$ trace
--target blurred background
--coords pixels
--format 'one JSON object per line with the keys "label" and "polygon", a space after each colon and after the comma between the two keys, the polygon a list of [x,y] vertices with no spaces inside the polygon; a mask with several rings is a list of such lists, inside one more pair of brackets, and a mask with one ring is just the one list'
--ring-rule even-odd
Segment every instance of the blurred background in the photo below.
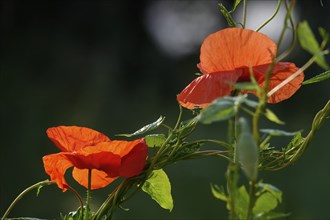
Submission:
{"label": "blurred background", "polygon": [[[41,157],[59,151],[48,139],[45,133],[46,128],[61,125],[74,125],[90,127],[107,135],[112,139],[118,139],[115,134],[132,132],[154,121],[161,115],[166,116],[165,124],[174,125],[179,112],[176,96],[195,77],[194,73],[198,72],[196,65],[199,61],[199,48],[204,38],[209,34],[227,26],[217,5],[219,1],[150,0],[138,1],[46,1],[2,0],[1,5],[1,126],[1,153],[0,212],[1,216],[16,196],[27,187],[37,182],[48,178],[44,171]],[[177,220],[226,219],[227,213],[224,203],[212,197],[209,183],[225,184],[226,163],[220,159],[211,158],[202,160],[180,162],[165,169],[171,181],[175,206],[171,213],[162,209],[144,193],[139,193],[123,206],[130,208],[129,212],[118,210],[114,219],[170,219]],[[261,177],[265,182],[275,185],[284,192],[282,211],[293,213],[288,219],[329,219],[329,173],[330,124],[328,120],[322,127],[302,158],[293,166],[279,172],[262,172]],[[316,112],[321,109],[330,97],[330,80],[321,83],[303,86],[291,99],[269,107],[287,124],[283,126],[266,123],[262,125],[292,131],[303,129],[306,136]],[[49,219],[58,219],[60,212],[67,213],[76,209],[78,204],[70,192],[63,193],[55,186],[43,188],[38,198],[33,192],[19,202],[12,212],[13,217],[28,216]],[[320,25],[329,31],[329,0],[317,1],[301,0],[297,2],[294,15],[296,21],[307,19],[315,33]],[[247,28],[255,29],[275,11],[277,1],[256,1],[248,0]],[[195,136],[226,138],[226,123],[218,123],[211,126],[200,126]],[[281,30],[285,11],[283,6],[277,18],[262,30],[276,41]],[[309,59],[310,55],[298,47],[286,60],[301,66]],[[99,205],[111,191],[111,187],[93,192],[93,204]],[[305,74],[307,79],[324,71],[314,64]],[[290,140],[277,138],[273,146],[282,147]],[[67,172],[69,181],[84,195],[84,191],[71,179],[71,173]],[[184,118],[191,118],[191,112],[184,110]],[[232,1],[222,1],[226,6],[231,7]],[[240,7],[235,15],[240,20]]]}

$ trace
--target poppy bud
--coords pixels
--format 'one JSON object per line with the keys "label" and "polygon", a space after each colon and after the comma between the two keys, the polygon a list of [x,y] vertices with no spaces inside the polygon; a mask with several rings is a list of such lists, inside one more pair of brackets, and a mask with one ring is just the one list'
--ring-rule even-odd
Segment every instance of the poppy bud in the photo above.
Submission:
{"label": "poppy bud", "polygon": [[249,180],[254,181],[257,179],[258,167],[258,160],[259,156],[258,147],[249,128],[247,121],[243,118],[240,118],[238,122],[240,126],[240,133],[237,144],[236,151],[236,156],[238,160],[243,171]]}

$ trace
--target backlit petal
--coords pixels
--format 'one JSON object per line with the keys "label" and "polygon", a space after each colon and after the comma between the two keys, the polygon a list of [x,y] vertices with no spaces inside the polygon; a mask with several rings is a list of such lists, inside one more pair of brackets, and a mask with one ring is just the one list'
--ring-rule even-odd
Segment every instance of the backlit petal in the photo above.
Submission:
{"label": "backlit petal", "polygon": [[204,74],[194,80],[178,95],[177,100],[179,101],[180,105],[186,108],[191,109],[195,107],[199,107],[203,108],[210,104],[214,99],[225,96],[230,94],[233,89],[231,85],[228,84],[228,82],[235,83],[240,76],[243,71],[236,71],[232,71],[222,72],[214,74]]}
{"label": "backlit petal", "polygon": [[[113,177],[115,177],[119,175],[119,171],[121,163],[121,158],[119,155],[115,155],[114,153],[106,151],[101,152],[96,150],[96,152],[84,152],[78,151],[80,152],[74,152],[70,154],[66,154],[67,159],[72,163],[74,167],[76,167],[80,169],[95,169],[100,170],[106,172],[108,176]],[[92,148],[97,148],[95,147],[91,147],[90,149]]]}
{"label": "backlit petal", "polygon": [[215,73],[221,71],[229,71],[237,69],[237,68],[253,66],[271,63],[277,47],[273,40],[261,33],[246,29],[236,28],[227,28],[214,33],[208,36],[204,41],[201,47],[200,61],[199,68],[205,74]]}
{"label": "backlit petal", "polygon": [[122,158],[122,162],[120,170],[120,176],[126,177],[130,177],[135,176],[141,173],[145,165],[147,157],[147,146],[145,142],[143,141],[138,141],[140,142],[134,141],[136,142],[130,143],[135,146],[133,147],[131,151]]}
{"label": "backlit petal", "polygon": [[[91,188],[92,189],[97,189],[102,188],[108,185],[112,182],[118,178],[118,177],[111,178],[105,172],[93,169],[92,171]],[[74,168],[72,173],[73,177],[79,184],[83,186],[87,189],[88,187],[88,169],[82,169]]]}
{"label": "backlit petal", "polygon": [[47,129],[47,135],[51,140],[60,150],[64,151],[68,151],[70,152],[75,151],[87,146],[93,146],[101,142],[106,142],[111,140],[108,137],[101,133],[97,131],[93,130],[89,128],[73,126],[60,126]]}
{"label": "backlit petal", "polygon": [[[295,64],[287,62],[279,62],[281,63],[277,63],[273,71],[272,75],[270,79],[268,91],[270,91],[279,84],[297,71],[299,68],[296,67]],[[268,100],[269,103],[276,103],[287,99],[291,97],[300,87],[304,79],[304,73],[301,73],[300,75],[295,78],[287,84],[272,95]],[[266,68],[267,67],[264,66],[260,67],[254,68],[254,71],[267,73],[265,72]],[[263,88],[265,83],[264,78],[265,77],[259,77],[258,82],[261,88]]]}
{"label": "backlit petal", "polygon": [[71,162],[65,157],[65,153],[59,153],[57,154],[52,154],[44,156],[43,159],[44,166],[46,173],[50,176],[50,180],[56,183],[60,189],[61,188],[63,192],[67,190],[68,186],[64,176],[67,169],[73,166]]}
{"label": "backlit petal", "polygon": [[122,157],[123,157],[132,151],[139,143],[144,142],[143,138],[132,141],[116,140],[111,141],[109,144],[100,144],[95,147],[97,148],[91,148],[89,147],[85,149],[82,150],[85,151],[104,151],[111,152]]}

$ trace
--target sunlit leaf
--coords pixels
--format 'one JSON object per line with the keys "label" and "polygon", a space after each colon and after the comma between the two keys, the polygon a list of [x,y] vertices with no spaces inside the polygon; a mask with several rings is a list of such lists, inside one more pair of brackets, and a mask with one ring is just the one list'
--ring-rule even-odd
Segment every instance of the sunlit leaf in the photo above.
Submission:
{"label": "sunlit leaf", "polygon": [[147,135],[145,138],[145,139],[147,146],[151,148],[156,147],[161,147],[162,145],[166,140],[166,138],[164,134],[150,134],[152,135]]}
{"label": "sunlit leaf", "polygon": [[[265,217],[264,219],[268,219],[266,213],[268,213],[276,208],[282,201],[282,193],[280,190],[273,186],[269,184],[259,184],[259,187],[261,187],[260,194],[255,203],[253,210],[254,215],[259,216],[257,215]],[[273,219],[275,216],[272,215]]]}
{"label": "sunlit leaf", "polygon": [[271,109],[266,109],[266,110],[264,114],[265,117],[269,120],[278,124],[282,124],[280,125],[286,124],[278,118],[275,114],[275,113],[270,110]]}
{"label": "sunlit leaf", "polygon": [[165,172],[161,169],[157,170],[153,170],[149,177],[143,185],[142,188],[143,191],[150,195],[152,199],[156,201],[162,208],[167,209],[170,211],[173,209],[173,201],[171,193],[171,185],[168,177]]}
{"label": "sunlit leaf", "polygon": [[227,202],[227,200],[228,200],[224,189],[223,186],[219,187],[218,185],[210,183],[212,184],[210,184],[211,186],[211,191],[214,197],[223,201]]}
{"label": "sunlit leaf", "polygon": [[300,131],[293,132],[289,132],[281,130],[275,129],[260,129],[260,132],[268,134],[272,136],[293,136],[297,135]]}
{"label": "sunlit leaf", "polygon": [[119,134],[116,136],[120,136],[131,137],[143,134],[156,128],[160,126],[164,120],[166,118],[162,116],[161,116],[157,119],[158,120],[154,122],[145,126],[133,133],[129,134]]}
{"label": "sunlit leaf", "polygon": [[330,78],[330,70],[328,70],[324,72],[305,81],[302,83],[303,85],[315,83],[320,82],[322,81]]}
{"label": "sunlit leaf", "polygon": [[276,198],[270,193],[269,192],[265,192],[257,199],[255,205],[253,209],[253,212],[256,214],[262,213],[266,213],[276,208],[278,204],[278,202]]}
{"label": "sunlit leaf", "polygon": [[[299,23],[297,30],[297,34],[299,42],[302,48],[309,52],[311,54],[316,56],[316,60],[315,61],[318,65],[324,69],[329,69],[329,67],[327,63],[326,62],[321,50],[320,46],[315,37],[307,21],[302,21],[304,22]],[[323,34],[324,37],[327,34]]]}

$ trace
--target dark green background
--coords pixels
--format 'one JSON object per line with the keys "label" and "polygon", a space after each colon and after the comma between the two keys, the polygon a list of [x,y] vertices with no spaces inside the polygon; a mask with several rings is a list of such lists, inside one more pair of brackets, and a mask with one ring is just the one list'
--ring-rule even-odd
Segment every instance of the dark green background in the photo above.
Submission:
{"label": "dark green background", "polygon": [[[189,55],[178,57],[170,57],[161,51],[145,29],[144,22],[146,9],[153,1],[33,1],[3,0],[1,4],[1,134],[1,165],[0,216],[14,198],[25,188],[37,182],[48,178],[43,169],[42,156],[59,151],[48,139],[44,131],[49,127],[60,125],[76,125],[94,128],[115,139],[115,134],[131,132],[155,120],[161,115],[166,116],[166,123],[172,125],[175,121],[179,111],[175,96],[194,78],[193,74],[199,70],[195,67],[199,60],[199,49]],[[220,159],[211,158],[197,161],[184,161],[166,168],[172,183],[172,190],[175,206],[171,214],[163,210],[145,194],[140,193],[124,205],[131,210],[126,212],[119,210],[115,219],[164,219],[183,220],[226,219],[227,214],[224,203],[213,198],[210,191],[209,183],[225,184],[224,174],[227,164]],[[282,210],[293,213],[289,219],[329,219],[329,172],[330,124],[328,120],[320,130],[302,158],[293,166],[281,171],[270,173],[266,172],[260,173],[265,182],[273,184],[283,191],[284,195]],[[330,99],[329,81],[317,84],[304,86],[289,100],[269,107],[283,120],[288,123],[283,127],[272,124],[263,124],[290,131],[303,129],[306,135],[316,112]],[[33,192],[23,199],[12,211],[12,217],[28,216],[53,219],[58,217],[60,212],[66,213],[77,208],[78,204],[70,192],[62,193],[55,185],[43,189],[38,199]],[[329,1],[323,1],[324,7],[317,1],[297,1],[300,9],[300,19],[307,19],[315,32],[318,26],[324,26],[329,32]],[[220,134],[220,138],[225,138],[225,123],[218,123],[211,126],[200,126],[195,137],[199,136],[206,137]],[[297,52],[288,59],[301,66],[311,57],[297,46]],[[97,205],[105,199],[112,186],[94,192],[93,200]],[[306,71],[306,79],[322,71],[316,65]],[[288,140],[279,140],[273,144],[281,148]],[[219,20],[224,19],[216,8],[217,1],[212,1]],[[191,116],[189,111],[184,111],[184,119]],[[73,186],[81,189],[76,183],[72,182]]]}

